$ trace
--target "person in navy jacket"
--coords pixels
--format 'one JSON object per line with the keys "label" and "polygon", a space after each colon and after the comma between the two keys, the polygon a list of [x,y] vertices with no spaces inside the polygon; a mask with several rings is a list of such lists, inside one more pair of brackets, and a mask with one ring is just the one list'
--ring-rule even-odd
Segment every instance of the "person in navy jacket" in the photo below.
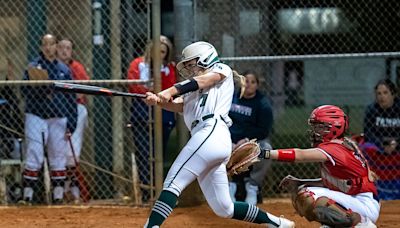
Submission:
{"label": "person in navy jacket", "polygon": [[[77,109],[76,96],[73,94],[64,93],[54,90],[51,85],[45,85],[41,86],[22,86],[22,94],[25,100],[25,128],[26,146],[25,165],[23,173],[23,187],[24,185],[23,203],[31,203],[33,198],[34,191],[37,187],[39,169],[41,169],[44,161],[45,147],[47,148],[47,155],[53,192],[53,203],[58,204],[63,202],[64,184],[66,176],[67,149],[69,148],[67,137],[74,132],[76,126],[77,116]],[[41,51],[39,56],[29,63],[28,68],[24,74],[24,80],[72,80],[71,73],[67,65],[56,59],[56,50],[57,40],[55,36],[50,34],[45,34],[41,40]]]}

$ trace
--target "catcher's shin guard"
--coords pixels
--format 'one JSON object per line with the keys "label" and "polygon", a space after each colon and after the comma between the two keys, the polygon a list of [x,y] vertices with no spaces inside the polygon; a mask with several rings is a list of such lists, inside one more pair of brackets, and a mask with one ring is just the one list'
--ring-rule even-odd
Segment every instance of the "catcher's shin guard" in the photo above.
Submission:
{"label": "catcher's shin guard", "polygon": [[299,214],[299,215],[304,217],[310,221],[316,221],[322,224],[328,225],[332,227],[349,227],[353,226],[357,224],[361,221],[361,216],[357,213],[345,208],[333,200],[326,197],[320,197],[315,200],[313,193],[303,188],[298,192],[297,197],[295,197],[293,201],[293,205],[295,209]]}
{"label": "catcher's shin guard", "polygon": [[350,209],[346,209],[342,206],[336,202],[326,197],[319,197],[316,201],[314,210],[313,211],[317,219],[315,220],[323,224],[325,224],[334,227],[351,227],[357,224],[361,221],[361,217],[358,213],[354,212]]}

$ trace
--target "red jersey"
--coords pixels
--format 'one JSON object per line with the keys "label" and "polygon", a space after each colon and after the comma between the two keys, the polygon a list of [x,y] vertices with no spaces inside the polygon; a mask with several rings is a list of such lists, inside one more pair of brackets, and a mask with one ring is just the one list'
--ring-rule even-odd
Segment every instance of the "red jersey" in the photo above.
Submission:
{"label": "red jersey", "polygon": [[332,190],[340,191],[350,195],[354,195],[365,192],[371,192],[377,196],[377,190],[375,184],[368,180],[368,166],[364,156],[357,151],[354,151],[350,149],[338,142],[326,142],[321,144],[317,147],[322,150],[329,159],[321,165],[321,176],[325,186]]}
{"label": "red jersey", "polygon": [[[149,64],[144,62],[144,57],[138,57],[131,62],[128,71],[127,79],[146,80],[151,80]],[[174,64],[170,63],[167,65],[161,67],[161,74],[162,90],[166,89],[173,86],[176,82],[176,75],[175,68]],[[129,86],[129,92],[134,93],[145,93],[154,90],[146,85],[141,85],[137,84]]]}
{"label": "red jersey", "polygon": [[[84,67],[81,63],[75,60],[71,60],[69,63],[69,67],[71,71],[73,80],[90,80],[89,76],[88,76]],[[85,96],[80,96],[77,98],[77,102],[81,104],[86,104],[87,102],[87,100]]]}

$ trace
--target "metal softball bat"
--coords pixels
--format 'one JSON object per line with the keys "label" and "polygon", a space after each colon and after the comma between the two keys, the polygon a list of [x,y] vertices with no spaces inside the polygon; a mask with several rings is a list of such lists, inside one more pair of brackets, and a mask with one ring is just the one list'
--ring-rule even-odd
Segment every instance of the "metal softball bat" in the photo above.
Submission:
{"label": "metal softball bat", "polygon": [[68,83],[58,82],[54,82],[54,86],[55,90],[64,92],[75,93],[87,94],[91,95],[110,96],[121,96],[139,98],[145,98],[148,97],[144,94],[133,93],[123,92],[106,88],[102,87],[85,85],[79,84]]}

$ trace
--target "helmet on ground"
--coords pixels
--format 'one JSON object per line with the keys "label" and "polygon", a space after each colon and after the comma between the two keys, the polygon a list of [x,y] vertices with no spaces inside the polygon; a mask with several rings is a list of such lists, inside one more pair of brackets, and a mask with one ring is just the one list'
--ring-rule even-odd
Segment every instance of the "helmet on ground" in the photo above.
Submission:
{"label": "helmet on ground", "polygon": [[177,69],[180,74],[185,77],[192,75],[194,75],[190,68],[185,67],[184,63],[197,58],[196,66],[206,69],[210,67],[219,62],[218,54],[214,46],[207,42],[200,41],[191,44],[184,48],[182,52],[182,57],[181,61],[177,65]]}
{"label": "helmet on ground", "polygon": [[308,123],[311,129],[309,131],[311,137],[312,145],[317,146],[323,142],[327,142],[333,139],[339,139],[344,137],[344,134],[348,127],[348,119],[343,110],[336,106],[332,105],[324,105],[320,106],[313,110],[308,120]]}

